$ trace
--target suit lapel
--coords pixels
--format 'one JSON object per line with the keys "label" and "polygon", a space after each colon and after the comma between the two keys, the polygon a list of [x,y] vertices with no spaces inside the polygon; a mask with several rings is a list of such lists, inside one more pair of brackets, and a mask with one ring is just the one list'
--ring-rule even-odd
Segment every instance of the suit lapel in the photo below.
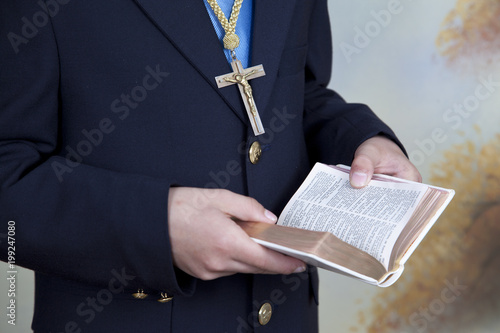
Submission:
{"label": "suit lapel", "polygon": [[[215,77],[231,71],[204,4],[202,0],[193,1],[183,0],[134,0],[149,18],[165,36],[224,100],[236,115],[245,123],[250,126],[237,86],[233,86],[220,89],[216,86]],[[254,8],[252,52],[252,64],[258,64],[263,63],[267,76],[251,81],[255,101],[262,118],[267,105],[278,71],[280,56],[283,50],[286,34],[290,22],[295,0],[280,1],[254,0]]]}
{"label": "suit lapel", "polygon": [[284,48],[287,35],[292,18],[293,10],[295,6],[296,0],[273,1],[267,0],[254,0],[254,16],[253,27],[252,58],[252,65],[263,64],[266,74],[265,78],[260,78],[252,81],[252,87],[256,104],[263,120],[265,126],[268,122],[263,119],[269,120],[271,116],[271,109],[284,107],[281,105],[268,105],[270,96],[277,77],[282,53]]}
{"label": "suit lapel", "polygon": [[246,113],[241,109],[239,91],[228,88],[220,89],[216,86],[215,77],[230,72],[231,70],[202,0],[195,1],[179,0],[134,0],[146,15],[172,44],[213,88],[225,101],[232,110],[246,124]]}

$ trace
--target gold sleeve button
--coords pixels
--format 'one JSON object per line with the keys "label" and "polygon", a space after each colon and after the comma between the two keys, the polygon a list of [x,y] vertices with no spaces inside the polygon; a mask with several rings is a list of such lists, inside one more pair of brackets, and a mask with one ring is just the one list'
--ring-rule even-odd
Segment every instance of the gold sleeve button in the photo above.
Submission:
{"label": "gold sleeve button", "polygon": [[160,295],[160,299],[159,297],[158,302],[162,303],[166,303],[170,302],[173,298],[174,297],[168,297],[167,293],[165,292],[161,292]]}
{"label": "gold sleeve button", "polygon": [[137,292],[132,294],[133,297],[137,299],[144,299],[149,295],[145,293],[144,292],[142,289],[137,289],[139,290]]}

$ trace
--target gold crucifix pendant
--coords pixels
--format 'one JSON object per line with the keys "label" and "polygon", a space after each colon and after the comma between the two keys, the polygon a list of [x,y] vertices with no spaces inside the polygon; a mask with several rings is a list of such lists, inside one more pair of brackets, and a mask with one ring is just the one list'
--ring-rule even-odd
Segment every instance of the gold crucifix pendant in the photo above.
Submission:
{"label": "gold crucifix pendant", "polygon": [[244,69],[240,61],[234,58],[231,64],[233,71],[234,72],[227,74],[215,77],[219,89],[225,87],[235,84],[238,85],[240,92],[255,135],[257,136],[265,133],[252,93],[252,89],[248,81],[255,78],[265,76],[264,66],[260,65]]}

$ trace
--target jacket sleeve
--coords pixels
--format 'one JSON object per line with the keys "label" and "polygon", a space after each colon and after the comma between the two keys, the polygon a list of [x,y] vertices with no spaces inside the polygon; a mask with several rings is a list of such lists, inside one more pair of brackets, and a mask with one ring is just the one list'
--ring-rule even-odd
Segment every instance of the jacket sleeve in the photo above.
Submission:
{"label": "jacket sleeve", "polygon": [[366,105],[346,103],[340,95],[327,88],[331,76],[332,56],[331,31],[326,0],[317,0],[310,22],[308,40],[308,51],[305,72],[304,129],[312,163],[319,161],[330,164],[336,164],[340,163],[350,165],[353,159],[355,151],[360,144],[371,137],[378,135],[384,135],[390,138],[404,150],[403,146],[398,140],[392,130],[375,115]]}
{"label": "jacket sleeve", "polygon": [[[8,221],[15,221],[16,264],[42,273],[91,284],[107,286],[114,270],[134,277],[131,287],[186,295],[192,293],[194,279],[178,278],[183,275],[174,268],[168,232],[167,209],[168,195],[171,182],[167,179],[157,179],[138,174],[124,174],[67,160],[59,154],[61,150],[61,123],[65,116],[64,107],[60,102],[61,92],[57,45],[49,18],[45,25],[35,26],[30,18],[39,8],[34,1],[7,0],[3,4],[0,13],[0,160],[0,233],[7,233]],[[0,260],[7,261],[7,239],[0,239]],[[56,175],[65,170],[64,179]]]}

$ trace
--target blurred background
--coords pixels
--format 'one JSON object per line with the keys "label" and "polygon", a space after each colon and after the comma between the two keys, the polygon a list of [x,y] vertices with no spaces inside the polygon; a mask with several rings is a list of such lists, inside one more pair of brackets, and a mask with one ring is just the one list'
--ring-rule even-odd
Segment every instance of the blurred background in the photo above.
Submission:
{"label": "blurred background", "polygon": [[371,106],[396,132],[427,183],[455,189],[456,195],[451,204],[406,264],[405,273],[396,284],[386,289],[374,287],[321,270],[320,320],[321,332],[382,332],[386,333],[425,332],[500,332],[500,143],[500,0],[461,0],[419,1],[403,0],[339,1],[329,0],[334,44],[334,72],[330,86],[351,102],[362,102]]}
{"label": "blurred background", "polygon": [[[321,271],[320,326],[322,333],[338,332],[401,333],[424,332],[500,332],[500,205],[500,0],[371,0],[329,1],[334,47],[334,73],[330,86],[350,101],[369,104],[396,132],[406,147],[411,160],[417,165],[426,183],[455,189],[456,197],[407,263],[404,274],[396,284],[386,289],[375,287],[328,272]],[[33,305],[33,274],[29,271],[18,268],[16,287],[17,316],[16,326],[8,325],[4,315],[0,320],[0,333],[29,332]],[[6,307],[8,281],[4,277],[0,281],[0,303]],[[7,275],[8,267],[0,262],[0,270]]]}

